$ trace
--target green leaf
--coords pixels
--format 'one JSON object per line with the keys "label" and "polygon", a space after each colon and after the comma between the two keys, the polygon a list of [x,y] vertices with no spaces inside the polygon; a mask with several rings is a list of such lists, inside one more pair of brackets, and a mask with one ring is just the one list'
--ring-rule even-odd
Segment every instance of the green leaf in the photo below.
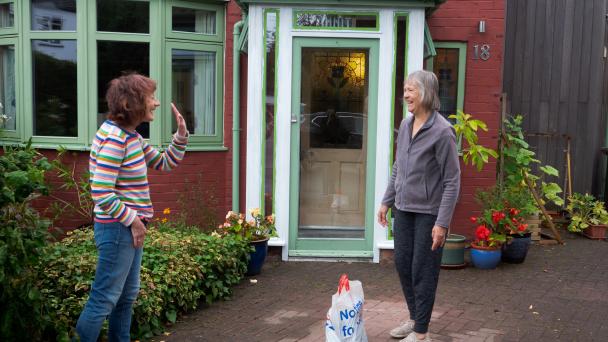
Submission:
{"label": "green leaf", "polygon": [[553,167],[548,165],[544,165],[546,166],[541,166],[540,169],[545,173],[552,176],[559,177],[559,171]]}

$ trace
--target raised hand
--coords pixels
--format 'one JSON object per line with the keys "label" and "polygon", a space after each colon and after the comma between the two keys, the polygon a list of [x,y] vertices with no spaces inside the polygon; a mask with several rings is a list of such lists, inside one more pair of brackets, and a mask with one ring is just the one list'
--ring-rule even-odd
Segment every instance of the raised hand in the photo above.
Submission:
{"label": "raised hand", "polygon": [[187,129],[185,120],[173,103],[171,103],[172,113],[173,111],[178,128],[177,130],[178,136],[184,137],[188,135],[188,131]]}

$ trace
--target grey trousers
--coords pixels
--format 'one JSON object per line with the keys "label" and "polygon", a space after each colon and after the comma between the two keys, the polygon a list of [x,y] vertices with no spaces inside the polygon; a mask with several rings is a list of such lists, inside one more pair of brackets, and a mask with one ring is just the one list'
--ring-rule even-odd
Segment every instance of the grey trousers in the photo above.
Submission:
{"label": "grey trousers", "polygon": [[415,322],[414,331],[418,333],[427,333],[435,298],[438,281],[443,247],[431,251],[432,241],[432,230],[436,219],[435,215],[417,213],[401,211],[393,208],[395,217],[393,233],[394,237],[394,255],[396,267],[410,314],[410,319]]}

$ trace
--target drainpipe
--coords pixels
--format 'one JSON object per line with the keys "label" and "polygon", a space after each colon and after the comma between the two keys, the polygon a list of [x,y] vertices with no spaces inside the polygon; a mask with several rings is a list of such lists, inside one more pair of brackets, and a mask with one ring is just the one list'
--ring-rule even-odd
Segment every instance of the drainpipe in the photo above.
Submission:
{"label": "drainpipe", "polygon": [[240,85],[240,48],[238,45],[240,34],[246,18],[246,14],[243,14],[243,18],[234,25],[233,34],[233,133],[233,142],[232,146],[233,152],[232,175],[232,211],[239,213],[239,194],[240,184],[239,180],[240,158]]}

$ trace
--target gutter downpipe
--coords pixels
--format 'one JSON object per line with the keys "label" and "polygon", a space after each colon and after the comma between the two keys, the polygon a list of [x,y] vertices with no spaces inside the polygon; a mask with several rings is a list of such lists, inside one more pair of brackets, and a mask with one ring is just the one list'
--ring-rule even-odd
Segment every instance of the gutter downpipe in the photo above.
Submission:
{"label": "gutter downpipe", "polygon": [[232,175],[232,211],[239,213],[239,201],[240,179],[239,171],[240,167],[240,91],[240,48],[238,45],[240,34],[246,18],[246,13],[243,13],[242,19],[236,23],[235,23],[233,31],[233,131],[233,141],[232,146],[233,152]]}

